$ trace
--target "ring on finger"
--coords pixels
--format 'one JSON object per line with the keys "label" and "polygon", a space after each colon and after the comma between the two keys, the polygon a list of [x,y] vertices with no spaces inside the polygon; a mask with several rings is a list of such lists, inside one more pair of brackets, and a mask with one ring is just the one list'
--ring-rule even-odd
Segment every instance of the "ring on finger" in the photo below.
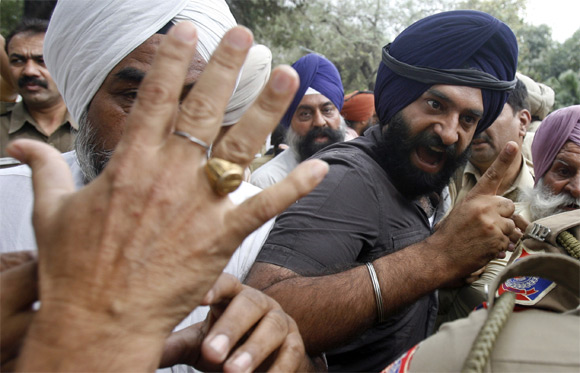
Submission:
{"label": "ring on finger", "polygon": [[224,196],[236,190],[240,185],[243,179],[244,171],[243,167],[239,165],[220,158],[210,158],[205,166],[205,171],[214,192],[220,196]]}
{"label": "ring on finger", "polygon": [[173,133],[174,135],[179,136],[185,138],[191,142],[204,148],[205,151],[208,152],[210,148],[208,144],[201,140],[184,131],[175,130]]}

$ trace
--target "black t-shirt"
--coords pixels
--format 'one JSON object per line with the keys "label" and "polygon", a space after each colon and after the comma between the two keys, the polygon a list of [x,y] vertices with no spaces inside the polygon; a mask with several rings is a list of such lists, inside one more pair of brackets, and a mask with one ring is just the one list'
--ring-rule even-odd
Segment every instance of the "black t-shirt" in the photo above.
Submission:
{"label": "black t-shirt", "polygon": [[[302,275],[319,275],[342,271],[397,251],[427,238],[431,233],[430,223],[424,211],[417,203],[406,198],[394,187],[383,167],[384,154],[381,148],[381,135],[379,126],[374,126],[362,137],[328,147],[314,156],[327,162],[331,166],[328,175],[314,191],[291,206],[278,217],[272,230],[256,260],[285,267]],[[401,354],[430,334],[436,314],[437,304],[435,295],[430,293],[382,323],[367,331],[351,343],[335,351],[327,352],[330,371],[380,371]]]}

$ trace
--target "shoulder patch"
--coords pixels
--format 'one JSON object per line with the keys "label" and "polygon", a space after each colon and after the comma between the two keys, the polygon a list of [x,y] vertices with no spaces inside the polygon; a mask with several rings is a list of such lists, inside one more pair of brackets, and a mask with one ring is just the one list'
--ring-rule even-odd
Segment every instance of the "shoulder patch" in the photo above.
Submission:
{"label": "shoulder patch", "polygon": [[[501,284],[497,291],[496,296],[499,296],[506,292],[512,292],[516,294],[516,304],[526,306],[532,306],[536,304],[548,294],[556,285],[556,284],[551,281],[539,277],[529,276],[518,277],[512,278]],[[524,246],[514,262],[532,254]]]}
{"label": "shoulder patch", "polygon": [[420,344],[416,344],[413,348],[410,349],[399,358],[392,363],[380,373],[404,373],[409,371],[409,367],[412,359]]}

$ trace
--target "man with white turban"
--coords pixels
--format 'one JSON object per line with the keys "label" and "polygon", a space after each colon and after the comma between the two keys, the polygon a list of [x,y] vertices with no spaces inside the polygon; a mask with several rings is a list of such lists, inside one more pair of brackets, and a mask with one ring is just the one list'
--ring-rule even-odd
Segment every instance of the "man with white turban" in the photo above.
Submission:
{"label": "man with white turban", "polygon": [[[224,34],[237,24],[224,1],[172,0],[146,0],[138,3],[113,1],[83,2],[61,0],[55,9],[45,41],[46,62],[74,118],[79,122],[81,135],[76,145],[76,151],[63,155],[70,169],[77,189],[94,180],[103,170],[120,140],[140,84],[151,67],[159,46],[165,40],[166,34],[174,23],[185,21],[195,24],[198,41],[195,56],[189,66],[180,100],[184,99],[199,77]],[[36,249],[36,240],[31,222],[33,199],[30,168],[24,166],[7,170],[0,175],[3,234],[0,240],[0,253]],[[236,123],[264,87],[270,72],[271,55],[264,46],[256,46],[250,57],[241,89],[235,93],[227,108],[224,123],[228,125]],[[257,230],[255,235],[248,237],[230,260],[225,270],[241,279],[253,261],[261,245],[256,239],[263,239],[270,226],[270,221]],[[258,188],[244,184],[229,196],[233,203],[238,204],[259,192]],[[204,319],[208,309],[199,309],[184,320],[178,329]],[[221,342],[220,348],[230,348]]]}

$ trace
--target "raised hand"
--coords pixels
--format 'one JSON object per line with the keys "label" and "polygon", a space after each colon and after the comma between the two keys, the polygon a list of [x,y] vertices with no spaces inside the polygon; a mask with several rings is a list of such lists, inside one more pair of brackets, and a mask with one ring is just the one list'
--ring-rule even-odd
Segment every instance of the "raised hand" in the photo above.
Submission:
{"label": "raised hand", "polygon": [[[33,219],[38,247],[41,308],[31,326],[19,364],[21,369],[38,370],[152,370],[157,367],[165,340],[175,325],[200,303],[243,238],[266,221],[312,189],[326,174],[328,166],[322,162],[303,163],[283,182],[236,207],[226,197],[218,195],[212,188],[205,173],[206,154],[203,148],[172,134],[174,130],[183,130],[209,144],[217,134],[225,107],[252,40],[251,32],[242,27],[236,27],[227,33],[194,88],[182,103],[178,102],[188,64],[195,52],[196,29],[186,21],[173,27],[160,45],[153,65],[141,85],[122,137],[111,160],[101,175],[85,188],[75,192],[70,172],[58,152],[44,144],[23,140],[10,144],[9,154],[32,167],[35,202]],[[298,85],[296,73],[287,66],[273,70],[269,83],[248,114],[241,119],[238,130],[227,134],[224,140],[230,151],[216,149],[222,158],[245,167],[287,107]]]}
{"label": "raised hand", "polygon": [[437,230],[430,239],[446,248],[443,253],[448,257],[450,271],[457,271],[457,277],[461,277],[473,272],[484,266],[492,259],[505,257],[505,250],[513,250],[515,242],[521,237],[521,232],[517,230],[514,222],[511,217],[515,209],[514,204],[511,200],[496,195],[506,172],[515,158],[518,145],[513,142],[509,142],[464,200],[455,206],[447,218],[439,225]]}

